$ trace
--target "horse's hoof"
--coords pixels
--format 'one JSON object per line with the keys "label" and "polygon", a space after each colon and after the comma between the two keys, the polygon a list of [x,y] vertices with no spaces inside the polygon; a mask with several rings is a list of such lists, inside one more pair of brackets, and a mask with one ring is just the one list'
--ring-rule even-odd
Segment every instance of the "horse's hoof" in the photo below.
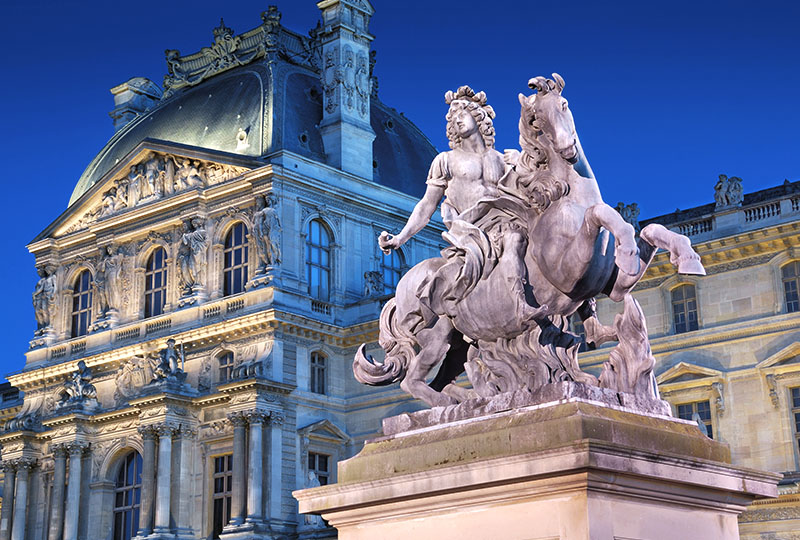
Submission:
{"label": "horse's hoof", "polygon": [[682,257],[678,259],[678,273],[692,275],[706,275],[706,272],[698,256],[694,256],[692,257]]}

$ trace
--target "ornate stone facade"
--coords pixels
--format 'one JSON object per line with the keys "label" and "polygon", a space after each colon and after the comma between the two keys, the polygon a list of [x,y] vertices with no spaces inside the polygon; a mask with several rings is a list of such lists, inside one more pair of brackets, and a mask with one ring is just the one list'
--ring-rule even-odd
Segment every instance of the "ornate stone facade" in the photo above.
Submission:
{"label": "ornate stone facade", "polygon": [[[349,457],[380,430],[380,418],[419,407],[394,388],[368,391],[356,384],[349,366],[360,342],[377,357],[378,312],[384,299],[376,234],[383,230],[397,233],[417,201],[377,155],[384,135],[408,138],[418,153],[401,156],[405,174],[422,187],[434,150],[407,120],[381,103],[371,73],[368,25],[373,10],[365,0],[321,1],[325,23],[304,36],[280,26],[280,14],[270,7],[256,29],[238,35],[221,23],[212,46],[188,56],[169,50],[165,97],[150,81],[130,83],[149,97],[139,104],[116,103],[118,133],[81,177],[68,210],[28,246],[42,271],[32,297],[37,325],[23,370],[8,377],[22,397],[9,392],[0,404],[3,492],[0,539],[105,538],[113,528],[119,476],[131,455],[141,460],[139,534],[160,537],[324,538],[333,534],[321,521],[298,516],[291,490],[336,480],[336,462]],[[781,268],[800,258],[800,187],[792,184],[741,197],[741,204],[710,205],[659,218],[662,224],[691,237],[710,275],[695,282],[676,275],[665,255],[659,254],[634,293],[647,317],[662,395],[675,406],[709,401],[712,434],[731,444],[736,464],[777,471],[800,469],[792,409],[792,389],[800,386],[797,312],[787,310]],[[264,89],[251,106],[260,116],[234,121],[215,109],[219,122],[206,125],[170,123],[180,134],[170,140],[152,113],[167,114],[180,107],[192,119],[200,116],[191,99],[210,88],[241,86]],[[788,484],[778,502],[760,505],[742,517],[742,537],[792,538],[800,528],[796,490]],[[696,285],[698,330],[675,334],[671,292],[685,283]],[[407,267],[439,252],[443,227],[436,217],[402,251]],[[312,296],[307,252],[316,246],[328,256],[326,295]],[[72,335],[81,300],[79,278],[88,271],[92,311],[85,335]],[[171,337],[178,354],[165,356],[185,374],[181,382],[155,376]],[[581,368],[600,370],[609,349],[580,352]],[[236,291],[225,290],[236,281],[233,260],[247,252],[247,271]],[[230,501],[231,510],[216,531],[216,500]],[[354,133],[336,122],[336,114],[345,114],[362,126]],[[231,491],[215,493],[215,478],[231,477]],[[615,311],[601,299],[597,313],[610,323]],[[324,118],[344,144],[318,132]],[[61,404],[66,387],[83,400]],[[350,159],[364,159],[352,170],[344,165]],[[329,243],[313,243],[321,230]]]}

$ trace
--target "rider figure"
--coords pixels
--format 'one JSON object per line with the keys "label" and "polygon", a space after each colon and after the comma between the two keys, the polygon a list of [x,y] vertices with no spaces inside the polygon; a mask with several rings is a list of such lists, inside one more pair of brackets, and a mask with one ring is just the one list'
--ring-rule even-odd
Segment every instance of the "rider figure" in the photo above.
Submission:
{"label": "rider figure", "polygon": [[[483,92],[475,93],[469,86],[461,86],[456,93],[447,92],[445,99],[449,106],[446,131],[452,150],[438,154],[430,167],[425,195],[417,204],[401,232],[394,237],[383,230],[378,240],[380,248],[388,254],[391,249],[397,249],[427,225],[441,199],[442,220],[449,231],[443,235],[456,249],[448,248],[442,254],[451,263],[463,266],[463,261],[453,261],[455,252],[467,252],[466,245],[479,236],[493,244],[493,261],[480,261],[484,268],[483,277],[492,271],[504,246],[513,244],[503,242],[503,224],[498,227],[493,224],[491,231],[482,229],[480,220],[487,215],[494,203],[505,196],[498,193],[498,183],[507,171],[504,156],[494,149],[495,132],[492,120],[495,115]],[[518,309],[526,320],[541,315],[544,307],[536,309],[525,300],[524,284],[526,272],[523,260],[526,244],[522,241],[512,246],[520,252],[513,265],[505,273],[510,275],[509,292],[517,298]],[[472,283],[448,284],[450,294],[459,300],[459,296],[468,293],[475,284],[474,277]],[[445,281],[452,281],[454,273],[463,282],[466,272],[445,273],[441,269],[437,274]],[[441,299],[428,298],[427,302],[441,305]],[[437,312],[447,310],[440,307]]]}

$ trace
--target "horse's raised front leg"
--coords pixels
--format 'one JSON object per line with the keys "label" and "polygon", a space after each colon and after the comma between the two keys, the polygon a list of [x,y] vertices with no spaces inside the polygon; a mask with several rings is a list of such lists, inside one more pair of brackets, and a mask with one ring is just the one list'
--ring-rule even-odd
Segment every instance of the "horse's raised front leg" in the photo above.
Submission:
{"label": "horse's raised front leg", "polygon": [[635,230],[631,225],[624,221],[618,212],[606,204],[602,203],[590,207],[585,211],[583,223],[574,241],[572,246],[564,246],[569,250],[564,259],[566,268],[583,268],[594,251],[594,245],[601,226],[611,232],[615,239],[615,264],[624,273],[628,275],[638,275],[641,267],[638,247],[635,238]]}
{"label": "horse's raised front leg", "polygon": [[672,231],[659,224],[651,224],[644,227],[640,234],[641,238],[656,247],[670,251],[670,262],[677,267],[678,272],[682,274],[705,275],[706,273],[699,256],[694,250],[691,245],[691,241],[685,236]]}
{"label": "horse's raised front leg", "polygon": [[409,364],[406,375],[400,385],[402,389],[416,398],[420,399],[432,407],[449,405],[457,403],[455,399],[431,388],[426,384],[425,379],[433,368],[445,357],[450,347],[450,341],[453,330],[452,324],[446,317],[440,317],[433,327],[422,330],[417,334],[417,340],[420,346],[420,351]]}

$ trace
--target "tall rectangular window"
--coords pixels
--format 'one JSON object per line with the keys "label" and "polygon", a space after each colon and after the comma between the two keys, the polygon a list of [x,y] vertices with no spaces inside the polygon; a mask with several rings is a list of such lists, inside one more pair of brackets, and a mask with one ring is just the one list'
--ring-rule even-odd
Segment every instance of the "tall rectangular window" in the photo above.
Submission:
{"label": "tall rectangular window", "polygon": [[227,524],[230,518],[231,512],[232,475],[232,454],[225,455],[214,457],[213,489],[212,500],[213,528],[212,537],[216,539],[220,538],[223,527]]}
{"label": "tall rectangular window", "polygon": [[322,354],[318,352],[312,352],[310,360],[310,391],[319,394],[326,394],[326,357]]}
{"label": "tall rectangular window", "polygon": [[248,231],[244,223],[238,222],[231,229],[225,237],[223,253],[223,295],[227,296],[239,293],[244,291],[248,278],[248,269],[249,255],[247,235]]}
{"label": "tall rectangular window", "polygon": [[705,426],[708,437],[713,439],[714,437],[712,426],[710,402],[708,401],[696,402],[677,405],[678,417],[682,419],[696,422],[700,421]]}
{"label": "tall rectangular window", "polygon": [[219,381],[220,384],[226,383],[232,380],[233,369],[234,365],[234,357],[233,352],[227,351],[218,357]]}
{"label": "tall rectangular window", "polygon": [[792,261],[781,268],[783,286],[786,310],[789,313],[800,311],[800,298],[798,295],[798,283],[800,276],[800,261]]}
{"label": "tall rectangular window", "polygon": [[167,280],[166,251],[162,248],[158,248],[153,253],[148,260],[145,272],[145,304],[144,317],[150,317],[163,314],[166,301]]}
{"label": "tall rectangular window", "polygon": [[675,333],[683,333],[696,330],[698,329],[698,323],[696,293],[694,285],[688,284],[677,287],[671,292],[673,315]]}
{"label": "tall rectangular window", "polygon": [[72,337],[79,337],[87,334],[91,323],[92,311],[92,287],[93,281],[91,273],[87,270],[84,270],[75,282],[73,289],[72,321],[71,332]]}
{"label": "tall rectangular window", "polygon": [[306,267],[306,275],[309,285],[309,294],[314,298],[325,301],[329,300],[331,267],[330,260],[330,236],[325,226],[318,220],[312,220],[308,225],[306,243],[305,263]]}
{"label": "tall rectangular window", "polygon": [[795,428],[795,441],[799,451],[800,449],[800,387],[791,388],[791,402],[792,410],[791,412],[793,421]]}
{"label": "tall rectangular window", "polygon": [[330,456],[321,453],[309,452],[308,455],[308,470],[314,472],[321,486],[329,484],[330,474],[329,470],[330,460]]}

